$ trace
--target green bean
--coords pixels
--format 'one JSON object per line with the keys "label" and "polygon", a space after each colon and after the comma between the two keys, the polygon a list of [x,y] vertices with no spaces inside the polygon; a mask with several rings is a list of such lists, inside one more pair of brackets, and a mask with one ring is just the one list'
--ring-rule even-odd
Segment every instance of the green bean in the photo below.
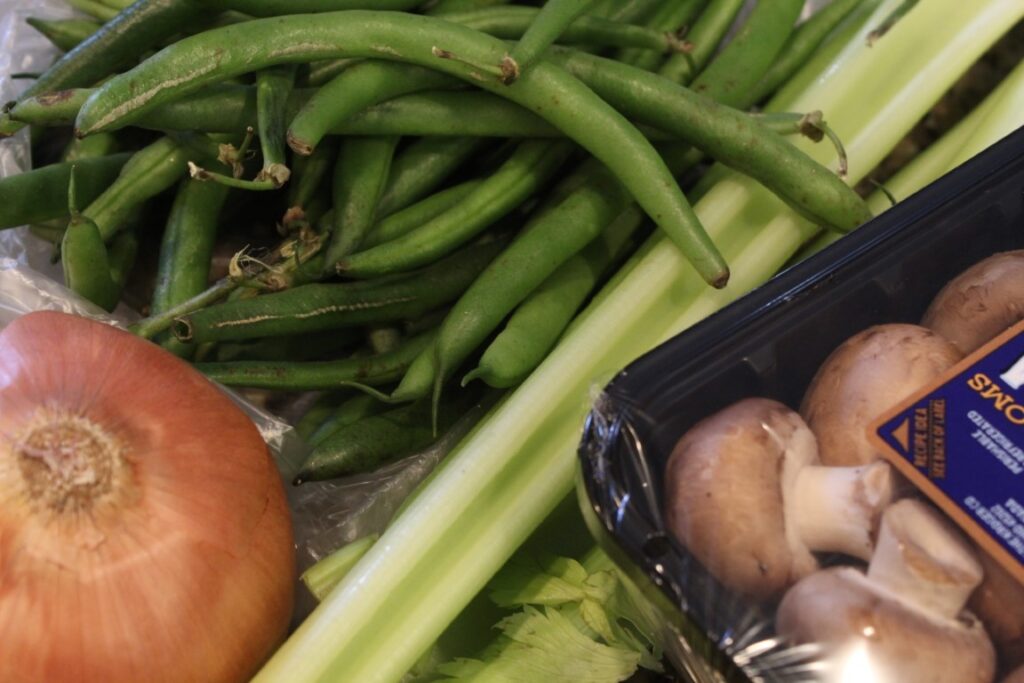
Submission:
{"label": "green bean", "polygon": [[96,224],[91,220],[77,211],[76,190],[76,178],[73,173],[68,186],[68,205],[71,215],[71,219],[64,234],[61,245],[61,258],[66,286],[77,294],[108,311],[112,311],[117,305],[119,298],[119,287],[112,277],[106,245]]}
{"label": "green bean", "polygon": [[474,179],[447,188],[388,216],[373,226],[363,242],[363,247],[368,249],[396,239],[405,235],[458,205],[475,191],[483,181]]}
{"label": "green bean", "polygon": [[295,116],[288,129],[287,136],[289,146],[299,154],[309,155],[324,136],[328,134],[335,126],[368,107],[404,94],[447,87],[454,82],[451,77],[430,69],[379,60],[366,60],[345,70],[315,93]]}
{"label": "green bean", "polygon": [[378,414],[387,410],[388,404],[379,401],[367,394],[359,394],[348,398],[330,410],[306,439],[310,446],[316,447],[343,427],[353,424],[367,417]]}
{"label": "green bean", "polygon": [[248,22],[188,37],[165,49],[129,71],[109,80],[84,104],[75,123],[79,135],[106,131],[211,83],[271,65],[347,56],[380,57],[410,62],[444,71],[509,99],[537,113],[612,168],[662,230],[670,237],[706,282],[720,288],[728,281],[728,269],[665,165],[639,130],[571,75],[544,61],[537,63],[514,84],[507,86],[481,78],[474,64],[498,64],[505,55],[501,41],[445,21],[414,14],[350,11],[324,15],[300,15]]}
{"label": "green bean", "polygon": [[643,214],[632,208],[611,225],[602,236],[563,264],[520,304],[501,332],[486,349],[476,368],[464,377],[463,385],[474,379],[481,379],[491,387],[506,388],[518,385],[540,364],[554,346],[580,307],[612,264],[622,255],[632,236],[642,222]]}
{"label": "green bean", "polygon": [[470,11],[497,6],[508,4],[512,0],[439,0],[427,10],[427,14],[434,15],[445,15]]}
{"label": "green bean", "polygon": [[796,72],[834,29],[865,0],[834,0],[798,26],[778,56],[754,88],[748,99],[752,103],[760,102],[774,92]]}
{"label": "green bean", "polygon": [[442,325],[436,344],[436,372],[433,386],[438,388],[496,328],[512,309],[554,272],[571,255],[576,253],[597,237],[607,224],[603,219],[607,214],[620,215],[630,204],[630,196],[604,168],[595,168],[591,182],[574,192],[563,202],[530,222],[519,237],[473,283],[458,300]]}
{"label": "green bean", "polygon": [[112,240],[107,251],[111,278],[117,288],[119,298],[135,265],[139,247],[139,240],[136,229],[122,230]]}
{"label": "green bean", "polygon": [[32,17],[28,17],[25,22],[41,33],[52,43],[62,51],[69,51],[85,40],[101,28],[101,24],[93,21],[80,19],[48,20]]}
{"label": "green bean", "polygon": [[[318,195],[325,184],[329,175],[335,164],[338,150],[336,141],[330,144],[322,145],[311,155],[307,157],[297,157],[293,162],[293,175],[287,193],[287,199],[290,215],[297,211],[305,215],[305,210],[309,205],[314,196]],[[287,225],[290,221],[287,215],[283,222]]]}
{"label": "green bean", "polygon": [[244,361],[220,363],[200,363],[195,366],[209,378],[227,386],[244,387],[289,391],[311,391],[336,389],[344,382],[360,382],[371,386],[385,384],[400,379],[414,358],[433,341],[433,333],[428,333],[407,341],[394,351],[373,356],[351,358],[337,361],[277,362]]}
{"label": "green bean", "polygon": [[687,84],[703,70],[744,4],[746,0],[711,0],[707,8],[703,11],[691,30],[687,34],[687,41],[692,46],[689,52],[671,56],[658,72],[676,83]]}
{"label": "green bean", "polygon": [[331,331],[297,336],[271,337],[251,341],[217,344],[216,361],[222,363],[230,363],[236,361],[297,361],[318,360],[343,351],[357,344],[360,340],[360,335],[353,330],[331,330]]}
{"label": "green bean", "polygon": [[30,233],[36,237],[49,243],[58,248],[53,259],[54,264],[59,258],[59,246],[63,238],[67,225],[67,221],[48,221],[44,223],[32,224],[28,226]]}
{"label": "green bean", "polygon": [[[210,268],[217,231],[219,215],[230,191],[225,186],[185,179],[180,185],[169,215],[161,243],[155,288],[151,306],[151,314],[159,314],[202,293],[208,286]],[[168,337],[159,341],[164,348],[182,357],[190,357],[195,348]]]}
{"label": "green bean", "polygon": [[248,300],[242,300],[209,307],[178,319],[173,327],[180,340],[201,343],[303,333],[401,320],[417,316],[456,298],[479,274],[505,245],[504,239],[471,246],[413,275],[383,284],[357,282],[340,284],[310,284]]}
{"label": "green bean", "polygon": [[329,245],[325,257],[325,272],[334,272],[335,264],[358,248],[366,234],[374,224],[380,198],[389,177],[392,160],[399,137],[368,137],[364,138],[344,138],[334,174],[333,196],[334,208],[334,224]]}
{"label": "green bean", "polygon": [[[19,100],[39,94],[77,87],[90,86],[113,73],[140,56],[164,39],[185,30],[208,10],[203,3],[196,0],[139,0],[105,24],[89,38],[64,55],[19,96]],[[4,116],[0,121],[0,136],[12,135],[22,128],[23,124],[11,120]]]}
{"label": "green bean", "polygon": [[862,199],[839,178],[782,138],[761,126],[756,119],[700,96],[659,76],[610,60],[558,48],[549,52],[549,59],[568,69],[621,111],[674,133],[723,163],[757,179],[800,213],[842,231],[849,231],[871,218],[871,213]]}
{"label": "green bean", "polygon": [[[294,424],[295,431],[302,439],[308,443],[312,435],[323,425],[325,420],[341,405],[352,397],[351,391],[343,391],[323,393],[318,396],[314,402]],[[360,398],[366,395],[357,394]]]}
{"label": "green bean", "polygon": [[223,8],[233,10],[256,17],[273,17],[285,15],[335,12],[349,10],[364,10],[369,9],[399,11],[410,10],[421,4],[423,0],[215,0],[214,4]]}
{"label": "green bean", "polygon": [[447,431],[468,408],[472,403],[468,396],[462,395],[442,405],[435,425],[431,425],[431,407],[425,402],[414,403],[364,418],[338,429],[319,443],[304,463],[294,483],[299,484],[311,481],[320,481],[369,471],[427,448],[437,440],[437,430]]}
{"label": "green bean", "polygon": [[[769,3],[758,3],[738,33],[691,84],[693,90],[726,105],[746,109],[753,103],[752,97],[764,74],[782,50],[792,32],[805,0],[776,0]],[[736,65],[744,65],[741,70]]]}
{"label": "green bean", "polygon": [[[708,0],[676,0],[671,2],[664,2],[647,22],[647,26],[652,29],[656,29],[670,35],[689,24],[692,20],[704,7]],[[631,48],[619,51],[614,57],[617,61],[624,62],[645,70],[655,70],[664,60],[664,55],[656,51]]]}
{"label": "green bean", "polygon": [[117,179],[83,211],[95,223],[104,239],[108,240],[124,227],[128,218],[142,203],[173,186],[185,173],[189,150],[168,137],[164,137],[135,153],[122,169]]}
{"label": "green bean", "polygon": [[[534,113],[496,96],[477,91],[463,92],[428,92],[400,97],[375,105],[337,124],[332,133],[344,135],[469,136],[484,137],[563,137],[562,133]],[[228,85],[214,88],[166,105],[133,121],[132,125],[162,131],[195,131],[209,133],[233,133],[256,125],[255,90],[249,87]],[[59,94],[65,99],[58,101],[49,96],[29,99],[16,106],[10,114],[13,119],[35,125],[49,126],[69,124],[92,91],[78,90]],[[299,90],[289,105],[289,112],[296,111],[312,92]],[[465,117],[465,111],[474,111],[473,117]]]}
{"label": "green bean", "polygon": [[332,80],[345,70],[350,67],[360,63],[365,60],[353,58],[342,58],[338,59],[317,60],[309,64],[306,70],[305,76],[302,84],[312,87],[322,87]]}
{"label": "green bean", "polygon": [[350,277],[365,278],[406,271],[429,263],[463,245],[540,190],[564,162],[572,151],[574,146],[566,142],[531,141],[521,144],[509,159],[460,203],[404,236],[365,251],[348,256],[337,263],[337,272]]}
{"label": "green bean", "polygon": [[116,135],[112,133],[106,133],[84,139],[73,138],[64,151],[61,158],[61,162],[77,162],[87,159],[103,157],[117,153],[121,147]]}
{"label": "green bean", "polygon": [[531,23],[522,37],[500,63],[502,82],[509,85],[518,79],[521,73],[531,67],[551,45],[555,43],[570,25],[594,4],[594,0],[547,0]]}
{"label": "green bean", "polygon": [[433,138],[429,137],[415,141],[398,154],[392,165],[391,176],[379,203],[378,212],[381,217],[388,216],[411,205],[434,192],[445,180],[483,147],[485,141],[476,137]]}
{"label": "green bean", "polygon": [[[585,13],[567,26],[559,38],[559,43],[632,48],[663,54],[682,50],[684,44],[669,32],[612,21]],[[476,11],[445,15],[446,20],[507,40],[519,40],[540,12],[537,8],[512,5],[507,7],[495,7]]]}
{"label": "green bean", "polygon": [[593,7],[593,12],[600,16],[606,17],[615,22],[635,24],[642,24],[665,0],[598,0]]}
{"label": "green bean", "polygon": [[398,348],[402,341],[402,334],[400,329],[392,325],[372,326],[366,333],[366,343],[370,350],[375,354],[382,354],[391,352]]}
{"label": "green bean", "polygon": [[95,0],[66,0],[70,6],[102,22],[108,22],[118,15],[118,10]]}
{"label": "green bean", "polygon": [[93,202],[115,179],[132,155],[123,153],[108,156],[85,159],[72,163],[54,164],[0,179],[0,229],[15,227],[27,224],[40,223],[68,216],[67,195],[72,169],[76,168],[76,181],[78,200],[84,203]]}

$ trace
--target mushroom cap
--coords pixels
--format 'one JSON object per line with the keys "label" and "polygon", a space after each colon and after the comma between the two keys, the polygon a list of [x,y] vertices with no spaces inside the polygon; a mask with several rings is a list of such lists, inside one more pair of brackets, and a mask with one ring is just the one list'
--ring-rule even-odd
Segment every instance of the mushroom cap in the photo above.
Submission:
{"label": "mushroom cap", "polygon": [[923,319],[922,324],[948,339],[964,354],[969,354],[1011,326],[1024,318],[1024,249],[994,255],[974,265],[949,282],[933,300]]}
{"label": "mushroom cap", "polygon": [[853,466],[867,464],[882,457],[868,438],[869,426],[883,413],[938,377],[962,358],[962,354],[948,341],[934,332],[923,327],[906,324],[886,324],[869,328],[848,339],[830,355],[819,369],[804,397],[801,413],[818,440],[819,456],[826,466]]}
{"label": "mushroom cap", "polygon": [[1007,677],[1003,679],[1002,683],[1024,683],[1024,665],[1015,670],[1010,673]]}
{"label": "mushroom cap", "polygon": [[793,477],[801,465],[818,463],[813,435],[797,414],[781,403],[757,397],[741,401],[696,424],[677,444],[670,458],[666,476],[667,522],[670,529],[702,565],[726,587],[744,596],[762,600],[778,594],[817,568],[817,560],[795,537],[795,533],[785,522],[783,487],[787,477]]}
{"label": "mushroom cap", "polygon": [[859,570],[849,567],[837,567],[817,572],[797,583],[784,597],[777,612],[776,623],[778,633],[794,644],[821,644],[831,665],[839,668],[837,680],[896,683],[991,683],[995,674],[995,652],[981,622],[965,611],[955,620],[934,618],[923,612],[904,605],[896,595],[877,588]]}
{"label": "mushroom cap", "polygon": [[1024,587],[987,553],[979,552],[978,556],[983,568],[985,577],[982,583],[971,597],[970,609],[978,615],[990,633],[1000,655],[1000,659],[1005,666],[1024,665]]}

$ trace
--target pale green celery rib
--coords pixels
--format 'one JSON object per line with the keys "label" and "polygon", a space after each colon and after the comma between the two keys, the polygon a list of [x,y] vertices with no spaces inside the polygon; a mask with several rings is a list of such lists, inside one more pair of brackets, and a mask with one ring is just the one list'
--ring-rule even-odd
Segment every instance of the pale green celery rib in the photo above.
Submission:
{"label": "pale green celery rib", "polygon": [[[621,367],[695,321],[769,278],[816,229],[751,180],[730,173],[695,206],[699,217],[733,264],[733,281],[720,293],[698,285],[691,269],[667,241],[655,237],[587,310],[545,362],[469,436],[373,547],[258,674],[255,681],[359,681],[363,683],[397,681],[571,489],[575,468],[575,450],[594,387],[603,384]],[[960,0],[931,0],[920,5],[872,48],[866,48],[863,31],[829,64],[816,63],[819,77],[803,75],[806,91],[774,103],[773,110],[804,111],[822,109],[847,146],[851,161],[851,182],[874,166],[982,51],[1024,15],[1024,0],[965,3]],[[824,147],[800,143],[804,150],[827,163],[830,159]],[[891,0],[880,5],[875,17],[884,17],[899,0]]]}

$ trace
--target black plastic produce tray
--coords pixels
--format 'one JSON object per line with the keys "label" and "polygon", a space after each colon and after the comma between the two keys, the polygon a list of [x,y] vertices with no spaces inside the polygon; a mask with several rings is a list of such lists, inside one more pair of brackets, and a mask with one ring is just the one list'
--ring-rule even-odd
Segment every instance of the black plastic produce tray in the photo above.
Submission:
{"label": "black plastic produce tray", "polygon": [[597,540],[655,604],[678,637],[669,655],[679,670],[700,683],[717,680],[790,682],[816,680],[812,652],[790,649],[773,637],[771,610],[756,611],[721,587],[676,541],[661,531],[664,468],[676,440],[696,422],[738,400],[753,396],[771,397],[795,408],[820,364],[843,340],[872,325],[891,322],[919,322],[931,299],[946,282],[971,265],[996,252],[1024,248],[1024,128],[818,254],[777,276],[773,280],[632,363],[614,378],[588,418],[579,452],[578,492],[585,517]]}

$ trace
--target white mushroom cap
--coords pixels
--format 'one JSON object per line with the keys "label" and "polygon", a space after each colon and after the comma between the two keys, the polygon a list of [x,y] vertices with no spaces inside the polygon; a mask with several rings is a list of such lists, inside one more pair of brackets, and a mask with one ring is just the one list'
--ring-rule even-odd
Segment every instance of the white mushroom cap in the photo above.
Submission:
{"label": "white mushroom cap", "polygon": [[909,605],[897,595],[875,585],[860,571],[851,567],[838,567],[817,572],[797,583],[784,597],[777,612],[776,625],[778,634],[793,644],[818,644],[822,646],[828,673],[825,681],[855,681],[866,683],[991,683],[995,674],[995,653],[981,623],[965,612],[956,620],[938,619]]}
{"label": "white mushroom cap", "polygon": [[881,457],[868,437],[869,426],[886,411],[937,378],[962,358],[960,352],[941,336],[920,326],[903,324],[888,324],[869,328],[853,336],[836,349],[819,369],[804,397],[800,412],[817,438],[822,463],[833,466],[851,466],[867,464]]}
{"label": "white mushroom cap", "polygon": [[972,266],[947,284],[934,299],[924,317],[922,324],[948,339],[964,354],[968,354],[1024,318],[1024,249],[996,254]]}
{"label": "white mushroom cap", "polygon": [[1006,666],[1011,667],[1024,664],[1024,585],[1019,582],[1005,569],[989,555],[979,550],[978,556],[984,570],[984,580],[981,585],[973,594],[969,603],[971,610],[977,614],[992,637],[1000,656],[1000,661]]}
{"label": "white mushroom cap", "polygon": [[678,442],[668,463],[666,475],[667,526],[703,566],[731,591],[760,600],[773,597],[819,566],[811,551],[836,551],[869,558],[873,547],[873,533],[881,512],[892,500],[892,476],[886,464],[863,468],[819,468],[814,437],[797,413],[777,401],[756,398],[740,401],[697,424]]}

